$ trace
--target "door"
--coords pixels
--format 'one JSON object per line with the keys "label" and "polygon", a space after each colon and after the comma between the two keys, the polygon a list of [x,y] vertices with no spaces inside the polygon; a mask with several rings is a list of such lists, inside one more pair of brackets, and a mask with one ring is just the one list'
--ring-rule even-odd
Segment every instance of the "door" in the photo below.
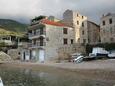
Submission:
{"label": "door", "polygon": [[30,59],[36,60],[36,51],[34,50],[32,50],[32,58]]}
{"label": "door", "polygon": [[44,50],[39,50],[39,60],[40,62],[44,62],[44,58],[45,54]]}
{"label": "door", "polygon": [[23,53],[23,59],[25,62],[25,50]]}

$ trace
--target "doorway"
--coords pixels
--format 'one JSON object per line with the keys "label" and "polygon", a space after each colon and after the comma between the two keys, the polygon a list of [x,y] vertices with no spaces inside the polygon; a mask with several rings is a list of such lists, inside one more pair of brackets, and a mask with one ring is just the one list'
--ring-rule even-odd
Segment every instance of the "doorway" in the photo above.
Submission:
{"label": "doorway", "polygon": [[45,51],[43,50],[39,50],[39,62],[44,62],[45,55]]}

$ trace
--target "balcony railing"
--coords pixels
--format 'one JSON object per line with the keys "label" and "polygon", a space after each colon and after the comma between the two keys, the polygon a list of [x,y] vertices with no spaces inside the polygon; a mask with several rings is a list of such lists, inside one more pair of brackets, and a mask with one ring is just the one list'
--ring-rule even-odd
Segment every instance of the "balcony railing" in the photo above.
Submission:
{"label": "balcony railing", "polygon": [[42,43],[38,43],[34,44],[30,43],[28,45],[29,48],[42,48],[47,44],[44,42]]}
{"label": "balcony railing", "polygon": [[44,35],[45,35],[45,30],[44,32],[34,33],[36,34],[31,33],[31,35],[29,32],[29,37],[39,36]]}
{"label": "balcony railing", "polygon": [[0,43],[6,43],[8,45],[14,45],[15,43],[15,41],[7,40],[0,40]]}

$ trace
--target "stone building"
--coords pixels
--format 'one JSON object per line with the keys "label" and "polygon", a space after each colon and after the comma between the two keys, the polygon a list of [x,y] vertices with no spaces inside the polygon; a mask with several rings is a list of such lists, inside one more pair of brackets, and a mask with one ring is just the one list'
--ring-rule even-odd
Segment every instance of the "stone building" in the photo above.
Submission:
{"label": "stone building", "polygon": [[46,18],[35,20],[37,21],[32,21],[30,27],[29,25],[28,36],[31,42],[29,43],[28,48],[23,51],[22,59],[24,60],[27,59],[25,60],[37,61],[41,62],[48,61],[57,60],[55,59],[64,58],[61,56],[65,56],[61,54],[69,55],[68,54],[73,52],[72,48],[74,43],[74,29],[65,25],[61,23],[50,20],[49,19],[45,17]]}
{"label": "stone building", "polygon": [[[81,39],[81,33],[80,35],[81,28],[85,28],[83,29],[87,30],[87,21],[86,23],[87,19],[87,17],[82,15],[77,12],[70,10],[66,10],[63,14],[63,21],[65,24],[70,26],[74,28],[75,30],[75,42],[78,43],[88,43],[88,40],[86,36],[84,36],[84,39]],[[87,31],[86,32],[85,34],[87,35]]]}
{"label": "stone building", "polygon": [[84,44],[95,44],[99,43],[100,36],[99,27],[100,29],[99,25],[95,24],[94,22],[88,21],[87,17],[82,15],[77,12],[70,10],[66,10],[63,15],[63,22],[67,25],[68,25],[74,28],[75,30],[75,43]]}
{"label": "stone building", "polygon": [[[80,43],[83,44],[98,44],[100,41],[100,26],[94,23],[95,22],[88,21],[86,21],[82,23],[82,27],[80,29]],[[85,26],[88,28],[84,28],[84,23],[88,24]]]}
{"label": "stone building", "polygon": [[115,14],[111,13],[106,14],[108,15],[103,15],[101,18],[100,29],[101,27],[100,31],[101,41],[101,43],[115,43]]}

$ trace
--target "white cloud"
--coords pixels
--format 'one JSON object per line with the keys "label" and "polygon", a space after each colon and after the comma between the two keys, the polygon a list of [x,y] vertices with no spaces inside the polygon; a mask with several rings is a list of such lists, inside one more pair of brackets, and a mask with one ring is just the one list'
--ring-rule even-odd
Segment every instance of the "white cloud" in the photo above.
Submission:
{"label": "white cloud", "polygon": [[70,9],[78,11],[83,14],[87,16],[89,16],[93,19],[97,19],[97,17],[99,18],[103,13],[110,12],[115,12],[115,4],[114,6],[115,0],[0,0],[0,18],[12,18],[17,19],[21,21],[23,20],[21,19],[26,20],[28,20],[33,17],[41,15],[53,15],[57,17],[61,17],[63,12],[67,9]]}

